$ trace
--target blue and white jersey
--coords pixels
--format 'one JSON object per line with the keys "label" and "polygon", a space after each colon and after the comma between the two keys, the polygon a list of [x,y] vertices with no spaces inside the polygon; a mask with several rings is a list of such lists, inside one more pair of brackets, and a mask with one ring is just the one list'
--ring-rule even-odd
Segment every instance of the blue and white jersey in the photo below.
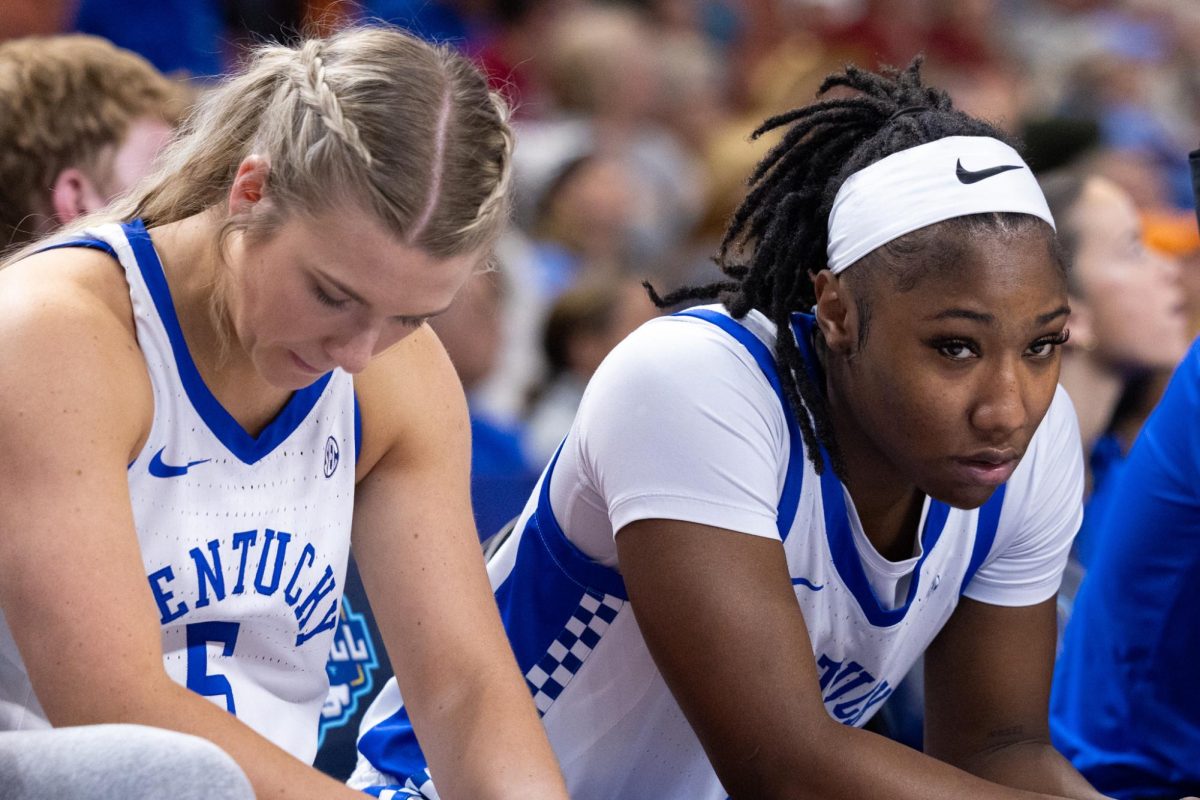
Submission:
{"label": "blue and white jersey", "polygon": [[[892,563],[873,550],[847,492],[829,467],[816,474],[782,393],[772,353],[775,327],[757,311],[738,322],[714,305],[649,322],[614,350],[591,382],[570,435],[543,475],[513,534],[488,564],[491,580],[510,642],[565,775],[571,796],[580,800],[721,800],[727,795],[652,659],[636,624],[617,562],[614,533],[637,519],[681,519],[781,541],[810,636],[826,710],[834,720],[860,727],[875,713],[953,613],[961,594],[1000,605],[1027,605],[1054,595],[1080,515],[1082,464],[1077,425],[1067,396],[1061,390],[1013,477],[981,509],[966,511],[926,499],[912,558]],[[385,687],[364,719],[359,764],[350,784],[383,797],[438,796],[394,682]],[[804,350],[809,349],[811,318],[796,315],[793,333]]]}
{"label": "blue and white jersey", "polygon": [[[318,721],[330,687],[325,667],[338,619],[350,541],[358,425],[352,377],[336,369],[293,395],[282,410],[256,437],[246,432],[209,391],[188,352],[160,261],[141,221],[95,228],[88,240],[70,244],[107,250],[124,266],[140,346],[153,390],[154,418],[144,447],[128,467],[129,492],[148,584],[160,617],[165,669],[174,680],[205,696],[296,757],[311,763],[317,747]],[[0,643],[0,728],[46,725],[5,625]]]}

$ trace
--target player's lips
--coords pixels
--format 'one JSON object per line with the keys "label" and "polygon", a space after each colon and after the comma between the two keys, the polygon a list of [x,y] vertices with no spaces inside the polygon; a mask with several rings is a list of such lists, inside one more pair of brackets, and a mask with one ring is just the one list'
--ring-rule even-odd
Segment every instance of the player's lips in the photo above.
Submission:
{"label": "player's lips", "polygon": [[957,473],[965,482],[994,487],[1006,482],[1011,476],[1019,463],[1020,455],[1016,450],[1009,448],[988,448],[963,457],[957,457],[953,459]]}
{"label": "player's lips", "polygon": [[295,365],[303,371],[316,375],[324,374],[325,370],[320,370],[312,366],[298,356],[295,352],[289,351],[290,354]]}

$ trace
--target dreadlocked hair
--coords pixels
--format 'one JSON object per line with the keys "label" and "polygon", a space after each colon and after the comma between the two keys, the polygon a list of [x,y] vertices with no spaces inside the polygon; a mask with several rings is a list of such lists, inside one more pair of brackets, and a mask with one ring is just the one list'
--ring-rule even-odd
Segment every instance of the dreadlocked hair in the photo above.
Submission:
{"label": "dreadlocked hair", "polygon": [[904,69],[885,68],[877,74],[851,65],[826,77],[817,93],[818,97],[839,86],[855,91],[853,96],[824,100],[769,118],[752,134],[753,138],[784,128],[782,140],[762,159],[749,179],[749,192],[733,215],[715,259],[727,279],[705,285],[684,287],[661,297],[647,285],[651,298],[661,309],[693,300],[717,298],[737,320],[756,308],[777,325],[775,354],[785,395],[795,414],[809,458],[818,473],[823,472],[821,445],[828,452],[835,472],[844,476],[843,462],[834,437],[825,389],[806,368],[794,338],[788,334],[792,312],[816,305],[813,276],[827,266],[828,219],[837,191],[850,175],[894,153],[950,136],[987,136],[1011,143],[999,130],[954,108],[946,92],[922,84],[920,56]]}

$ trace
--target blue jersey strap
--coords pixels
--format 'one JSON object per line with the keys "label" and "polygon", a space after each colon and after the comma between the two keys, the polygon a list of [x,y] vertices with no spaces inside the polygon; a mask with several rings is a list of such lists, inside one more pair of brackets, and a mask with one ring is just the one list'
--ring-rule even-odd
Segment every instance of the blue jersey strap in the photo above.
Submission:
{"label": "blue jersey strap", "polygon": [[991,551],[996,535],[1007,484],[1001,484],[986,503],[979,509],[973,551],[960,588],[960,595],[964,592],[972,579]]}
{"label": "blue jersey strap", "polygon": [[804,459],[801,435],[794,415],[787,400],[778,375],[774,357],[766,345],[745,327],[728,316],[703,308],[695,308],[678,312],[672,316],[697,318],[715,325],[735,339],[749,351],[774,391],[781,405],[788,428],[791,447],[785,480],[777,511],[777,528],[781,541],[786,541],[794,522],[801,493],[804,470]]}
{"label": "blue jersey strap", "polygon": [[118,258],[116,251],[108,242],[92,237],[79,237],[48,244],[33,252],[37,253],[66,248],[83,248],[103,251],[115,259]]}

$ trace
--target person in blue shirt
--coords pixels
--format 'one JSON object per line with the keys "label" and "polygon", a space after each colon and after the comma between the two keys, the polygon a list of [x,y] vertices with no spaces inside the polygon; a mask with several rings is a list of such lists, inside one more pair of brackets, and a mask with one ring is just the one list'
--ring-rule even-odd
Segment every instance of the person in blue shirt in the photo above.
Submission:
{"label": "person in blue shirt", "polygon": [[1096,533],[1095,553],[1075,603],[1054,678],[1051,705],[1051,731],[1056,745],[1097,788],[1122,800],[1147,800],[1200,792],[1200,696],[1191,680],[1200,657],[1200,630],[1193,620],[1198,606],[1190,590],[1200,567],[1200,410],[1200,345],[1197,341],[1177,369],[1162,400],[1145,425],[1113,489],[1109,509]]}

